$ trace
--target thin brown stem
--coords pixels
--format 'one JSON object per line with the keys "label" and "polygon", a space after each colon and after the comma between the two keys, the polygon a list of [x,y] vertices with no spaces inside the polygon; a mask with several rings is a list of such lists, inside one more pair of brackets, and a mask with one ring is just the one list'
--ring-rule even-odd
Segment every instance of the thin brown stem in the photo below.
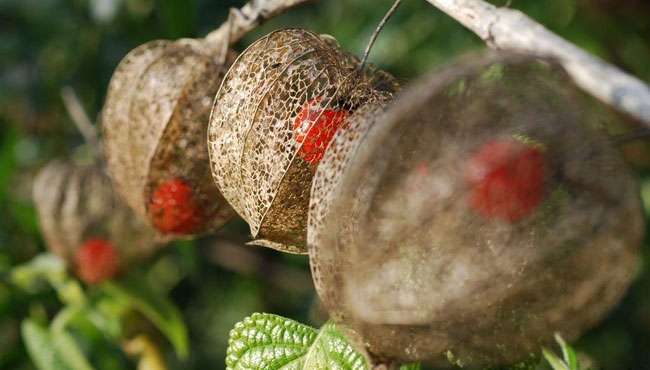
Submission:
{"label": "thin brown stem", "polygon": [[66,86],[61,89],[61,96],[67,112],[85,140],[88,144],[94,147],[98,146],[98,135],[96,129],[82,105],[79,98],[73,88]]}
{"label": "thin brown stem", "polygon": [[395,12],[401,3],[401,0],[396,0],[394,3],[384,16],[383,18],[377,26],[370,39],[367,45],[362,58],[359,69],[361,70],[365,65],[369,56],[369,54],[379,34],[382,30],[390,18]]}

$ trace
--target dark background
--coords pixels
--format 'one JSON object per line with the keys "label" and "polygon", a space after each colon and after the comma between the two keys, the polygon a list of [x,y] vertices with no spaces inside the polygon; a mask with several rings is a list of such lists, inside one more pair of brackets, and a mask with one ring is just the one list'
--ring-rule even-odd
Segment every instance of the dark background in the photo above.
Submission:
{"label": "dark background", "polygon": [[[0,274],[45,250],[30,197],[31,181],[36,171],[54,157],[70,157],[83,141],[65,110],[60,97],[61,87],[70,86],[77,92],[91,117],[96,117],[101,108],[111,73],[123,56],[138,45],[153,39],[203,36],[224,21],[229,7],[243,5],[240,1],[199,0],[0,0]],[[181,309],[191,332],[192,352],[189,362],[179,363],[169,355],[172,369],[223,369],[228,332],[235,322],[256,311],[272,312],[315,325],[322,324],[308,270],[307,258],[280,254],[273,251],[237,246],[218,236],[175,245],[150,262],[148,267],[168,271],[172,298]],[[522,10],[568,40],[650,82],[650,1],[638,0],[512,0],[509,5]],[[468,50],[484,47],[480,40],[422,0],[406,0],[378,39],[370,60],[407,82]],[[650,249],[645,245],[646,266],[627,297],[605,322],[585,336],[576,346],[604,369],[650,369],[650,275],[647,270]],[[374,28],[392,2],[387,0],[321,0],[273,20],[240,43],[239,49],[270,30],[290,26],[300,26],[335,36],[345,49],[360,55]],[[55,310],[59,304],[55,294],[46,290],[36,294],[24,292],[0,279],[0,369],[33,369],[20,339],[19,323],[35,306]],[[115,345],[98,340],[84,344],[98,369],[136,368]],[[650,152],[644,142],[624,146],[626,156],[640,176],[643,201],[650,205]],[[247,228],[241,221],[234,221],[223,233],[245,235]],[[493,1],[497,5],[506,5],[506,1]]]}

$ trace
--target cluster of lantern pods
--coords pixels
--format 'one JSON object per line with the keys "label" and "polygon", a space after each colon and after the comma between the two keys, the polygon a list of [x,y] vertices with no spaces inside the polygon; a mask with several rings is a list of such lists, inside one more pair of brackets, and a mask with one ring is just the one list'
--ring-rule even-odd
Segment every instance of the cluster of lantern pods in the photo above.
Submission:
{"label": "cluster of lantern pods", "polygon": [[[341,50],[332,38],[296,28],[266,34],[238,56],[233,51],[219,61],[214,50],[196,40],[154,41],[133,50],[119,65],[113,77],[102,116],[108,172],[120,196],[102,210],[124,209],[121,198],[142,221],[150,246],[121,240],[118,254],[104,251],[130,229],[108,232],[103,239],[88,231],[98,227],[75,224],[80,236],[64,246],[54,235],[47,240],[55,252],[68,256],[75,246],[90,244],[90,251],[72,258],[89,283],[116,275],[119,264],[106,262],[92,274],[83,272],[84,260],[108,261],[151,252],[157,242],[213,232],[237,213],[250,224],[253,243],[292,253],[309,253],[316,290],[333,319],[352,329],[374,358],[395,361],[422,361],[440,365],[449,353],[469,366],[513,363],[548,342],[556,331],[573,338],[592,326],[616,304],[632,279],[644,226],[635,180],[600,126],[606,117],[596,114],[595,103],[578,92],[556,62],[515,54],[476,54],[443,68],[398,92],[397,80],[381,70],[362,66],[357,58]],[[68,234],[71,225],[51,215],[65,212],[69,190],[56,201],[38,201],[44,186],[34,187],[43,227]]]}

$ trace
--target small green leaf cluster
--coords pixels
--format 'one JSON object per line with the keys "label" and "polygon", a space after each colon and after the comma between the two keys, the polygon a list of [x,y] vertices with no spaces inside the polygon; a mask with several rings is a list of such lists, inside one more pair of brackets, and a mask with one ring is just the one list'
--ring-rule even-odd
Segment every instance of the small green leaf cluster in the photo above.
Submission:
{"label": "small green leaf cluster", "polygon": [[49,328],[42,326],[30,319],[26,319],[22,324],[21,331],[28,351],[32,359],[39,370],[94,370],[88,361],[74,339],[67,331],[58,329],[53,327]]}
{"label": "small green leaf cluster", "polygon": [[[116,343],[131,339],[127,322],[135,313],[145,318],[166,336],[175,349],[178,357],[182,359],[188,357],[189,347],[187,330],[180,313],[163,292],[143,273],[135,271],[119,280],[106,282],[92,289],[84,290],[80,282],[68,274],[62,259],[51,254],[42,254],[30,261],[11,270],[11,280],[14,285],[26,291],[37,292],[51,286],[56,292],[63,306],[50,321],[36,305],[31,316],[23,320],[21,327],[21,333],[28,352],[38,370],[94,370],[83,350],[81,341],[74,335],[78,328],[93,327],[96,332]],[[150,368],[154,370],[164,370],[164,368]]]}
{"label": "small green leaf cluster", "polygon": [[547,362],[549,363],[553,370],[589,370],[581,366],[577,356],[573,348],[567,344],[559,334],[556,334],[555,338],[561,349],[562,355],[561,357],[557,356],[554,352],[546,348],[542,350],[543,355]]}

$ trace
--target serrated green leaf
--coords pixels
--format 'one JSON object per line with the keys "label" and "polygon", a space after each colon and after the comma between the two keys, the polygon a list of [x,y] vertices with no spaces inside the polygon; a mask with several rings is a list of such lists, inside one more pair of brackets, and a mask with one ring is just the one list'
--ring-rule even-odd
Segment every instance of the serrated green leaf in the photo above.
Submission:
{"label": "serrated green leaf", "polygon": [[[318,331],[311,327],[280,316],[264,313],[255,313],[240,322],[231,330],[227,352],[226,362],[227,370],[369,370],[366,358],[352,347],[345,336],[334,323],[328,322]],[[400,370],[420,370],[420,364],[407,364],[400,367]]]}
{"label": "serrated green leaf", "polygon": [[368,367],[366,359],[351,346],[343,335],[336,327],[334,323],[328,323],[321,328],[318,335],[307,354],[303,369],[324,370],[332,369],[359,370],[366,370]]}
{"label": "serrated green leaf", "polygon": [[114,281],[107,281],[104,285],[107,294],[129,303],[135,309],[140,312],[152,322],[168,339],[174,347],[177,354],[181,359],[186,358],[189,352],[189,346],[187,330],[186,326],[179,311],[171,301],[154,287],[150,286],[147,279],[142,276],[135,275],[124,279],[120,282]]}
{"label": "serrated green leaf", "polygon": [[317,336],[317,330],[308,326],[276,315],[260,313],[254,313],[249,317],[236,324],[230,333],[229,345],[227,351],[226,364],[228,370],[254,370],[258,369],[275,370],[295,370],[304,369],[306,355]]}

